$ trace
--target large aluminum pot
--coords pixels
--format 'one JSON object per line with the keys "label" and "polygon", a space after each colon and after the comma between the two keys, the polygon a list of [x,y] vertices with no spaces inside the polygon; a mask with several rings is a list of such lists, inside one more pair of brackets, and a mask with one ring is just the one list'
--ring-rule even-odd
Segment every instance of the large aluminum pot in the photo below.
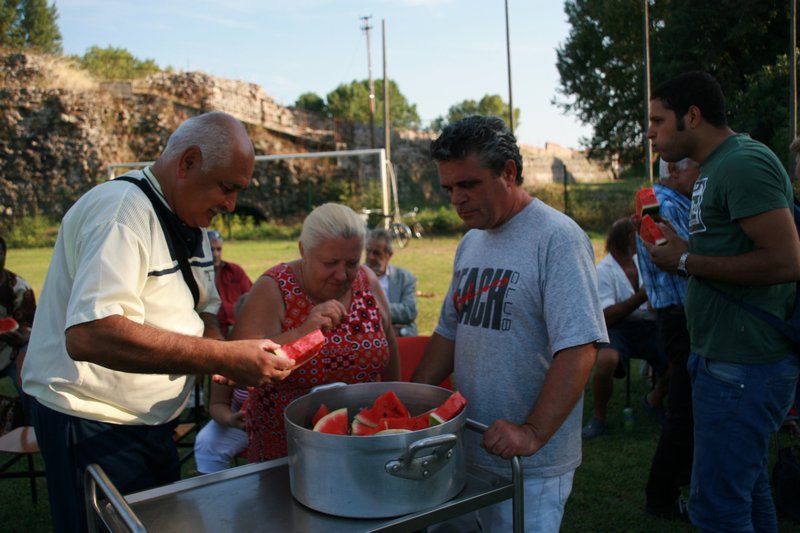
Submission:
{"label": "large aluminum pot", "polygon": [[351,436],[324,434],[310,430],[311,420],[318,407],[324,403],[332,410],[347,407],[350,420],[363,408],[371,406],[376,397],[390,390],[394,391],[414,416],[436,407],[445,401],[453,391],[435,386],[404,382],[384,382],[345,385],[315,391],[292,402],[284,411],[288,443],[288,461],[292,494],[301,503],[320,512],[340,516],[360,518],[376,518],[398,516],[434,507],[456,496],[465,484],[465,460],[462,439],[466,418],[465,412],[441,425],[413,432],[373,436]]}

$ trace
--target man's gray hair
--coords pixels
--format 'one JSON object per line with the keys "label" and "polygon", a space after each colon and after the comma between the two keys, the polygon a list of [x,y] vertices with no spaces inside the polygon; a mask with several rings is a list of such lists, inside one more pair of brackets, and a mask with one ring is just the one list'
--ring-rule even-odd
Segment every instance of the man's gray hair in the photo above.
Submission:
{"label": "man's gray hair", "polygon": [[187,119],[171,134],[161,156],[168,158],[177,157],[190,147],[194,146],[198,147],[202,155],[201,171],[206,172],[226,162],[239,138],[232,127],[231,116],[222,112],[210,112]]}
{"label": "man's gray hair", "polygon": [[[685,158],[677,162],[673,163],[676,170],[681,171],[686,170],[691,165],[697,166],[696,162],[689,158]],[[663,166],[660,171],[659,178],[662,180],[668,180],[670,177],[670,173],[667,171],[665,174],[664,172]],[[667,164],[664,160],[661,160],[661,164],[666,168]]]}
{"label": "man's gray hair", "polygon": [[375,228],[369,232],[368,236],[368,240],[377,240],[385,242],[385,251],[390,254],[393,254],[393,246],[392,242],[393,240],[392,236],[390,232],[382,228]]}
{"label": "man's gray hair", "polygon": [[366,235],[366,225],[363,219],[349,207],[335,203],[326,203],[316,208],[305,218],[299,240],[303,247],[308,250],[313,249],[320,245],[322,241],[331,238],[343,238],[347,239],[355,237],[360,239],[363,247]]}

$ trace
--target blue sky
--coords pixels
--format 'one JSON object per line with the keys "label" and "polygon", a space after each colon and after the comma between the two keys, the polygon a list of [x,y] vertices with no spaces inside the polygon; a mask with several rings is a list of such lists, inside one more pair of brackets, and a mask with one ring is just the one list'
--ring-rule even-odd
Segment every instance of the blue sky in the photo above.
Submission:
{"label": "blue sky", "polygon": [[[486,94],[499,94],[508,101],[508,88],[504,0],[55,0],[65,53],[82,55],[91,45],[123,47],[140,59],[154,59],[159,66],[202,71],[216,76],[257,83],[280,104],[291,105],[301,93],[311,91],[323,97],[340,84],[368,77],[366,39],[360,16],[372,15],[372,77],[383,78],[382,19],[386,24],[388,77],[394,80],[425,122],[445,114],[450,106],[469,98],[477,100]],[[512,73],[514,106],[521,109],[521,121],[515,132],[522,143],[543,147],[547,141],[578,149],[580,138],[589,135],[591,130],[550,103],[559,87],[555,49],[566,40],[569,30],[560,0],[509,0]]]}

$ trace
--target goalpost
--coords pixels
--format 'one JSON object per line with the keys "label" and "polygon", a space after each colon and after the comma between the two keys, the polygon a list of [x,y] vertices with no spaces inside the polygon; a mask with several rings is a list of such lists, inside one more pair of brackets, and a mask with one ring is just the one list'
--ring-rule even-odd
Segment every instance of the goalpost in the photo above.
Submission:
{"label": "goalpost", "polygon": [[[263,161],[274,161],[286,159],[337,158],[347,157],[378,156],[378,170],[382,195],[382,209],[384,216],[384,229],[389,229],[392,223],[402,223],[399,205],[396,176],[392,164],[386,157],[386,151],[383,147],[374,149],[362,149],[335,151],[264,155],[255,155],[256,162]],[[108,165],[108,180],[115,180],[117,170],[124,169],[142,168],[151,165],[154,161],[129,162],[113,163]]]}

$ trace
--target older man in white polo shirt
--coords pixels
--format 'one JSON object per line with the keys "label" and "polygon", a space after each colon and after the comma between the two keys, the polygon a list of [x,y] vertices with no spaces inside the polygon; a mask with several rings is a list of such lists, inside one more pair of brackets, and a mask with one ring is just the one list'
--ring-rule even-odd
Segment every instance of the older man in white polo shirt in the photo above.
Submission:
{"label": "older man in white polo shirt", "polygon": [[204,230],[217,213],[233,211],[238,193],[249,184],[254,164],[253,147],[242,124],[225,113],[209,113],[187,120],[171,135],[161,156],[152,166],[94,188],[77,201],[63,219],[44,286],[22,374],[24,390],[33,397],[32,417],[46,467],[51,510],[55,531],[84,531],[87,527],[82,485],[85,466],[97,462],[122,493],[134,492],[179,479],[179,465],[171,432],[193,386],[193,374],[223,374],[217,380],[255,386],[288,376],[294,362],[273,353],[277,345],[268,340],[222,342],[216,317],[219,304],[209,243]]}

